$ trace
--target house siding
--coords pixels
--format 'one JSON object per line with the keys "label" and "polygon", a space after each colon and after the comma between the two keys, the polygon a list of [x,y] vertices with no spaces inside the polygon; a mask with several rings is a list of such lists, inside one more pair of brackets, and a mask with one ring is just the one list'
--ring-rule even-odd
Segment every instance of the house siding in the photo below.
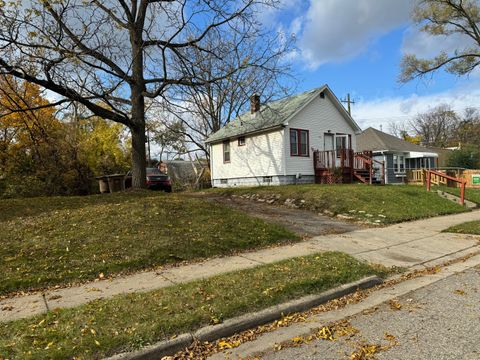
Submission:
{"label": "house siding", "polygon": [[396,175],[394,168],[394,164],[393,159],[394,154],[389,153],[391,154],[385,154],[386,158],[386,169],[385,167],[386,175],[386,180],[387,184],[403,184],[404,182],[404,177],[400,177]]}
{"label": "house siding", "polygon": [[[286,161],[286,175],[295,175],[300,174],[304,176],[314,175],[313,158],[313,153],[312,149],[319,150],[324,150],[324,135],[329,129],[331,133],[339,133],[352,135],[352,148],[356,150],[356,141],[355,130],[347,121],[338,109],[334,105],[328,93],[326,93],[325,99],[318,96],[290,120],[288,126],[285,128],[284,137],[284,154]],[[290,156],[290,129],[300,129],[309,130],[309,157]]]}
{"label": "house siding", "polygon": [[[230,163],[223,163],[223,143],[212,144],[210,152],[211,156],[212,176],[212,186],[236,186],[259,185],[264,184],[263,177],[272,177],[272,182],[269,184],[280,184],[280,178],[285,175],[284,160],[284,129],[245,137],[245,145],[239,147],[237,138],[230,140]],[[228,180],[228,185],[221,183],[221,179]]]}

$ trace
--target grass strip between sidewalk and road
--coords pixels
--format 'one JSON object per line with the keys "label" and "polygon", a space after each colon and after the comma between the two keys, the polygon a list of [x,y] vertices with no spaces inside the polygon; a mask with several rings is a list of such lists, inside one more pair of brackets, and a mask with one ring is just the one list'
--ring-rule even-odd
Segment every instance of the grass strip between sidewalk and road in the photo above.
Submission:
{"label": "grass strip between sidewalk and road", "polygon": [[250,269],[229,273],[206,279],[169,287],[146,293],[135,293],[94,301],[76,308],[57,310],[30,318],[0,324],[0,358],[45,359],[96,359],[135,349],[164,340],[185,332],[194,331],[203,326],[218,323],[225,319],[256,311],[300,297],[321,292],[372,275],[387,276],[388,269],[371,266],[343,253],[327,252],[304,257],[295,258]]}
{"label": "grass strip between sidewalk and road", "polygon": [[129,273],[168,264],[223,255],[231,255],[239,251],[298,241],[300,238],[280,225],[272,224],[227,207],[182,194],[169,194],[147,191],[139,191],[80,197],[59,197],[3,200],[0,204],[0,255],[2,266],[0,276],[0,295],[25,290],[85,281],[120,273]]}
{"label": "grass strip between sidewalk and road", "polygon": [[480,221],[469,221],[471,222],[467,222],[457,225],[453,226],[443,231],[443,232],[454,233],[468,234],[475,235],[480,235]]}
{"label": "grass strip between sidewalk and road", "polygon": [[254,195],[256,199],[260,198],[267,199],[277,205],[283,205],[287,202],[303,209],[335,215],[341,214],[353,220],[376,224],[376,225],[389,224],[436,216],[463,212],[467,210],[460,205],[440,197],[436,193],[426,191],[424,187],[407,185],[397,186],[390,185],[382,186],[371,186],[360,184],[323,185],[313,184],[303,185],[271,186],[267,187],[213,189],[210,193],[228,196],[236,195],[241,196],[250,196]]}

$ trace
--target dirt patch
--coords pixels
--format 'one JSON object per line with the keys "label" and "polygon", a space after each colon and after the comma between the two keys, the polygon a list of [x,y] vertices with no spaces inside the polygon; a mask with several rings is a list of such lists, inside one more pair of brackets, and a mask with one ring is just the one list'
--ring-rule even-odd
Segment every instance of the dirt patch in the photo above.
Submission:
{"label": "dirt patch", "polygon": [[276,206],[261,202],[239,198],[234,198],[222,196],[214,196],[209,194],[205,195],[206,199],[216,202],[241,211],[247,213],[252,216],[274,223],[282,225],[299,235],[307,237],[330,234],[338,234],[357,230],[361,228],[358,224],[334,219],[324,215],[321,215],[305,210]]}

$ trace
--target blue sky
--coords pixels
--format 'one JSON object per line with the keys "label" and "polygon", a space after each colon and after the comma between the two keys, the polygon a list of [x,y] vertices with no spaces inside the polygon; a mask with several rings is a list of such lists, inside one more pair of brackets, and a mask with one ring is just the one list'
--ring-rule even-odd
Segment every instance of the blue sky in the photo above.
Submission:
{"label": "blue sky", "polygon": [[448,39],[428,36],[421,32],[410,20],[412,0],[283,0],[283,9],[268,15],[268,22],[287,34],[295,34],[297,51],[290,56],[299,75],[298,91],[307,90],[327,83],[339,98],[343,98],[349,92],[357,103],[353,107],[353,115],[363,128],[371,126],[388,130],[390,122],[407,122],[417,114],[441,104],[447,104],[456,110],[461,111],[467,107],[476,107],[480,99],[480,79],[476,73],[467,78],[460,78],[439,71],[431,78],[401,84],[397,81],[400,70],[400,60],[405,53],[414,53],[421,57],[429,57],[441,50],[449,51],[465,42],[462,38]]}

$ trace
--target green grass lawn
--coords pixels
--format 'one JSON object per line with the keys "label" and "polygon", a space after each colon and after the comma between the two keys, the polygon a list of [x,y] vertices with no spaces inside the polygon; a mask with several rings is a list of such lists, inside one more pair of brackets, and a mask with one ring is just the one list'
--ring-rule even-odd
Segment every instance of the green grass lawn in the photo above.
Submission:
{"label": "green grass lawn", "polygon": [[309,294],[317,293],[373,274],[384,276],[388,275],[386,269],[374,268],[343,253],[330,252],[310,256],[296,258],[276,263],[222,275],[207,279],[161,289],[153,292],[122,295],[106,300],[98,300],[76,308],[59,310],[32,318],[6,323],[0,323],[0,358],[31,359],[98,359],[116,353],[135,349],[189,331],[193,331],[204,325],[214,324],[228,318],[261,309]]}
{"label": "green grass lawn", "polygon": [[280,226],[268,223],[222,206],[180,194],[168,194],[143,191],[81,197],[61,197],[3,200],[0,204],[0,294],[50,285],[57,285],[97,278],[102,273],[106,275],[122,272],[130,272],[164,264],[234,253],[239,250],[261,247],[293,240],[299,240],[297,236]]}
{"label": "green grass lawn", "polygon": [[[473,202],[477,204],[480,204],[480,189],[466,188],[465,194],[465,198],[468,200]],[[453,195],[460,196],[460,188],[447,187],[443,186],[432,186],[432,191],[439,190],[453,194]]]}
{"label": "green grass lawn", "polygon": [[445,230],[444,232],[457,233],[471,234],[476,235],[480,235],[480,221],[470,221],[472,222],[468,222],[451,227]]}
{"label": "green grass lawn", "polygon": [[457,213],[466,211],[463,207],[440,197],[436,193],[427,193],[424,187],[414,186],[369,186],[357,184],[343,185],[324,185],[310,184],[308,185],[297,185],[228,189],[213,189],[211,192],[226,195],[250,195],[255,194],[261,197],[276,199],[275,204],[283,205],[287,199],[296,199],[295,203],[302,208],[318,212],[326,211],[333,214],[343,214],[351,217],[356,220],[379,224],[388,224],[440,215]]}

